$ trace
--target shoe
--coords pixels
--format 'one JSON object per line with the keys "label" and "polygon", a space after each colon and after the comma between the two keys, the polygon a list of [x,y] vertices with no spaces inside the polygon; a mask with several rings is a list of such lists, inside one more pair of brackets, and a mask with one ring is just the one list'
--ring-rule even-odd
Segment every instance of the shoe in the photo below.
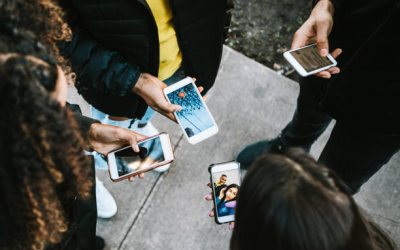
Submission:
{"label": "shoe", "polygon": [[[146,125],[142,127],[138,127],[138,125],[134,130],[134,132],[144,135],[149,136],[149,137],[155,135],[159,134],[159,133],[158,129],[154,127],[154,126],[151,122],[147,122],[147,124]],[[149,155],[154,159],[157,159],[162,152],[162,149],[158,147],[153,147]],[[167,164],[165,165],[154,169],[154,171],[159,172],[164,172],[168,170],[170,166],[170,164]]]}
{"label": "shoe", "polygon": [[95,236],[95,250],[103,250],[105,247],[105,240],[99,236]]}
{"label": "shoe", "polygon": [[96,176],[96,196],[97,212],[97,216],[100,218],[110,218],[114,216],[117,212],[117,205],[114,199],[110,193],[103,184]]}
{"label": "shoe", "polygon": [[245,147],[240,151],[236,157],[236,161],[240,163],[241,170],[242,169],[247,170],[256,159],[260,156],[266,153],[271,152],[277,152],[281,150],[282,146],[281,147],[279,138],[274,138],[276,139],[260,141],[249,145]]}

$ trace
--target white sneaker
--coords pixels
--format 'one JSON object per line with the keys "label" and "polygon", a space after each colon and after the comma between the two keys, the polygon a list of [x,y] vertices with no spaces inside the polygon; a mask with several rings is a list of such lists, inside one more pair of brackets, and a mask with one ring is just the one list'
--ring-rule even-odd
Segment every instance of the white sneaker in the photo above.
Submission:
{"label": "white sneaker", "polygon": [[[144,135],[149,136],[149,137],[155,135],[159,134],[159,133],[158,129],[154,127],[154,126],[151,122],[147,122],[146,126],[142,127],[135,127],[134,132]],[[154,171],[160,172],[164,172],[168,170],[170,166],[170,164],[167,164],[165,165],[154,169]]]}
{"label": "white sneaker", "polygon": [[117,212],[117,205],[114,199],[110,193],[103,184],[96,176],[96,196],[97,212],[97,216],[100,218],[110,218],[114,216]]}

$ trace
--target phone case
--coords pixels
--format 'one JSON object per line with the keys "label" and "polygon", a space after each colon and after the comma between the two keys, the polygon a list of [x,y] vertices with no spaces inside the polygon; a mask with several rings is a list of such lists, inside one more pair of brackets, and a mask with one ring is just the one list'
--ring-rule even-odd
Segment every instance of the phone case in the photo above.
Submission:
{"label": "phone case", "polygon": [[[174,153],[172,150],[172,158],[171,160],[166,162],[162,162],[153,166],[153,167],[137,172],[131,174],[114,180],[114,179],[111,178],[111,174],[110,165],[108,162],[108,158],[107,161],[109,167],[109,171],[110,179],[114,182],[118,182],[128,178],[132,176],[135,176],[140,174],[154,169],[161,166],[172,163],[174,160]],[[157,137],[162,134],[167,134],[169,139],[169,134],[165,132],[163,132],[161,133],[143,140],[139,140],[138,143],[150,140],[153,138]],[[172,147],[171,140],[169,140],[169,142],[172,149]],[[119,150],[121,149],[117,149],[117,150],[110,152],[111,153]]]}
{"label": "phone case", "polygon": [[214,217],[216,224],[223,225],[221,224],[229,223],[230,221],[222,223],[218,221],[216,206],[217,208],[217,205],[215,201],[215,189],[213,183],[212,175],[211,173],[211,169],[215,166],[216,166],[228,163],[236,163],[238,166],[239,176],[240,182],[241,184],[241,176],[240,167],[240,163],[234,160],[232,161],[231,161],[220,163],[211,164],[208,168],[208,170],[210,174],[210,180],[212,191],[213,200],[214,208]]}

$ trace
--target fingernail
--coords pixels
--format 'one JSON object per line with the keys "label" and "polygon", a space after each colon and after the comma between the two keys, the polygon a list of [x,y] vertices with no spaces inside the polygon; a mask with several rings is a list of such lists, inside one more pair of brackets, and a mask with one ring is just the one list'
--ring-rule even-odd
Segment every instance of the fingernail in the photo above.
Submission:
{"label": "fingernail", "polygon": [[210,196],[209,195],[208,193],[206,196],[205,195],[203,199],[206,200],[206,197]]}
{"label": "fingernail", "polygon": [[228,225],[229,231],[232,231],[231,225],[229,223]]}
{"label": "fingernail", "polygon": [[322,77],[326,79],[330,79],[330,75],[324,74]]}
{"label": "fingernail", "polygon": [[344,51],[340,50],[337,55],[339,56],[339,55]]}
{"label": "fingernail", "polygon": [[337,74],[341,71],[337,69],[332,72],[333,74]]}
{"label": "fingernail", "polygon": [[139,145],[134,145],[134,150],[137,152],[141,151],[140,150],[138,146]]}
{"label": "fingernail", "polygon": [[320,53],[322,56],[327,56],[328,52],[327,49],[322,49],[321,48]]}
{"label": "fingernail", "polygon": [[213,211],[211,209],[207,214],[208,219],[210,217],[210,213]]}

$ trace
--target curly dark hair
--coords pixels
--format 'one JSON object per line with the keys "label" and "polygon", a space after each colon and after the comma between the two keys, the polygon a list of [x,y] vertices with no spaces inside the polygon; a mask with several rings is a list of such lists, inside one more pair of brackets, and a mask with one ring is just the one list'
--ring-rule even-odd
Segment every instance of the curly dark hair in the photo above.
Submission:
{"label": "curly dark hair", "polygon": [[46,83],[54,88],[57,77],[57,67],[33,56],[14,53],[0,54],[0,191],[2,198],[0,205],[0,233],[4,240],[0,242],[0,246],[9,249],[43,249],[47,243],[57,243],[61,241],[63,234],[68,228],[68,212],[66,208],[70,207],[74,197],[83,198],[88,197],[93,183],[86,178],[93,171],[84,154],[84,142],[78,131],[72,112],[60,106],[42,83]]}
{"label": "curly dark hair", "polygon": [[65,14],[59,5],[55,2],[51,0],[0,0],[0,32],[8,35],[22,29],[31,31],[38,38],[41,43],[50,50],[53,56],[57,59],[57,63],[63,68],[68,78],[73,82],[75,75],[71,72],[71,68],[66,63],[63,57],[59,54],[59,50],[57,46],[57,41],[70,41],[72,38],[72,32],[65,21]]}

